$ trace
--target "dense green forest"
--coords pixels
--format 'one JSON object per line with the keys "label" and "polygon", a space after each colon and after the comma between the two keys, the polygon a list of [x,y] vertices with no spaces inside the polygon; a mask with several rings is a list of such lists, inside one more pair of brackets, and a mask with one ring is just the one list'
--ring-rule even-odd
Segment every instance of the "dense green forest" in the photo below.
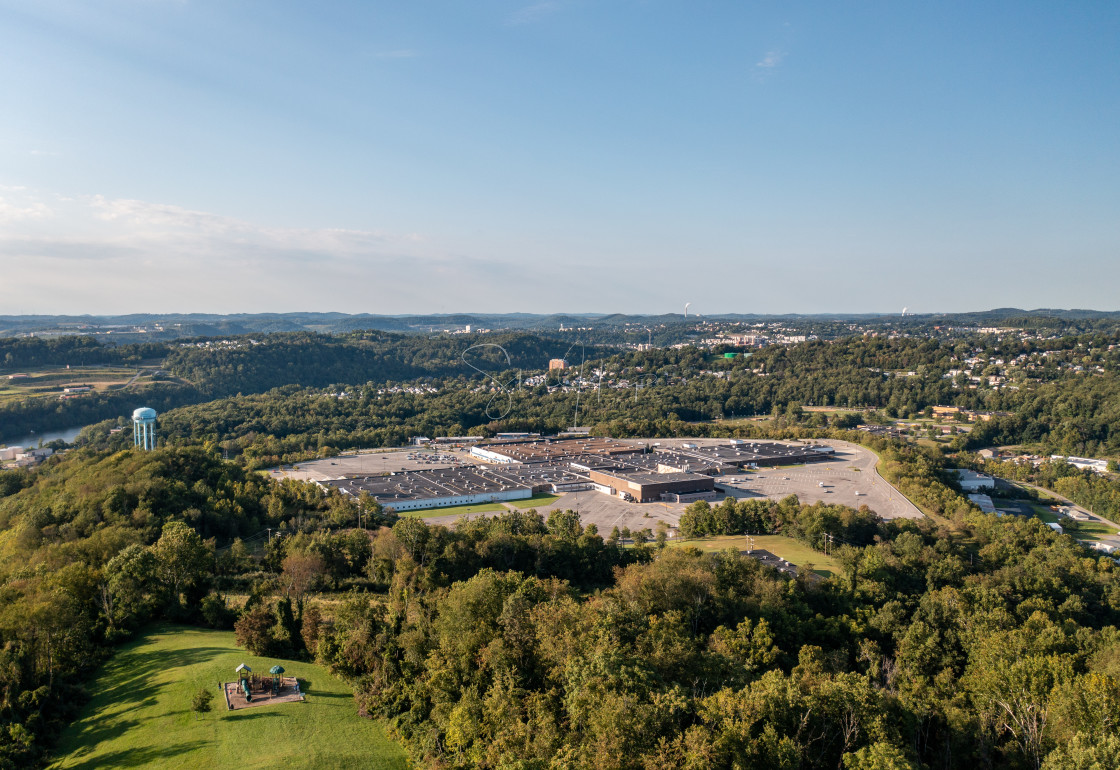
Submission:
{"label": "dense green forest", "polygon": [[845,575],[822,583],[805,574],[791,581],[734,552],[707,555],[687,547],[664,549],[654,559],[617,570],[613,586],[589,596],[547,575],[486,569],[445,589],[422,589],[424,572],[395,532],[379,535],[377,547],[401,554],[385,604],[352,601],[315,643],[317,658],[355,679],[364,709],[390,718],[394,731],[421,766],[457,767],[722,768],[1086,767],[1087,757],[1108,768],[1120,759],[1110,725],[1120,707],[1116,662],[1120,599],[1113,562],[1089,558],[1083,549],[1034,521],[1004,522],[973,516],[962,527],[967,546],[923,522],[845,524],[832,512],[779,503],[772,515],[826,531],[867,531],[873,541],[844,546]]}
{"label": "dense green forest", "polygon": [[461,335],[435,337],[369,332],[332,336],[300,332],[244,337],[184,341],[171,346],[152,344],[104,347],[88,337],[0,339],[0,366],[14,369],[53,365],[101,363],[135,364],[154,357],[175,380],[156,383],[138,392],[99,392],[74,399],[30,398],[0,403],[0,441],[31,433],[68,428],[129,415],[139,400],[159,411],[239,394],[254,394],[289,385],[344,391],[353,384],[376,383],[509,371],[509,377],[516,379],[516,370],[546,370],[550,358],[570,356],[575,364],[604,355],[607,349],[521,334],[494,334],[484,338]]}
{"label": "dense green forest", "polygon": [[[0,767],[26,767],[48,756],[51,739],[83,700],[82,682],[113,645],[150,620],[165,618],[236,629],[239,641],[255,653],[312,657],[352,680],[362,712],[390,719],[391,730],[421,767],[569,767],[1016,768],[1114,767],[1120,754],[1111,726],[1120,713],[1120,591],[1115,564],[1037,522],[984,516],[948,487],[941,453],[875,439],[887,472],[900,487],[924,488],[943,516],[934,520],[882,522],[872,511],[786,500],[693,504],[681,524],[696,533],[773,532],[822,548],[828,536],[843,572],[824,581],[807,570],[791,579],[734,552],[711,553],[637,539],[633,547],[581,523],[574,512],[512,513],[446,528],[383,517],[368,530],[355,530],[356,504],[307,484],[272,481],[219,458],[216,447],[171,447],[153,452],[76,450],[35,470],[0,474],[0,654],[6,675],[0,695]],[[341,601],[322,607],[312,596],[319,591],[345,591]],[[249,595],[236,610],[223,596],[231,590]],[[266,525],[283,534],[263,544],[258,536]]]}
{"label": "dense green forest", "polygon": [[354,523],[357,512],[354,504],[306,485],[273,482],[218,458],[217,453],[197,446],[149,452],[71,452],[32,471],[0,471],[0,668],[4,673],[0,697],[0,768],[32,767],[83,701],[83,681],[113,644],[150,619],[159,617],[224,625],[231,621],[220,598],[209,590],[216,548],[268,526],[291,533]]}
{"label": "dense green forest", "polygon": [[[328,447],[393,444],[412,434],[512,429],[564,429],[576,421],[620,431],[626,423],[647,434],[676,422],[708,421],[779,412],[811,420],[824,418],[797,414],[803,406],[874,409],[893,419],[921,416],[936,404],[1009,414],[978,425],[958,448],[975,448],[996,444],[1031,444],[1046,452],[1097,456],[1120,455],[1120,378],[1120,334],[1096,333],[1049,339],[977,337],[962,339],[859,337],[762,348],[731,359],[692,346],[619,354],[589,345],[520,334],[428,336],[358,331],[344,335],[293,333],[183,342],[170,350],[163,366],[180,381],[161,384],[144,394],[160,412],[178,405],[199,405],[166,417],[168,436],[197,436],[201,430],[224,442],[251,436],[280,443],[250,454],[277,456]],[[5,404],[0,413],[0,437],[102,420],[130,412],[125,394],[106,394],[60,402],[37,400]],[[579,365],[564,393],[522,383],[558,356]],[[339,403],[329,409],[311,404],[326,392],[338,395]],[[62,338],[81,351],[89,348],[88,338]],[[408,387],[422,384],[436,392],[409,392]],[[961,374],[968,360],[977,381]],[[308,419],[290,420],[291,414],[309,411]],[[578,412],[573,386],[582,384]],[[380,392],[386,384],[401,386],[391,393]]]}
{"label": "dense green forest", "polygon": [[441,377],[509,369],[547,370],[549,359],[575,355],[575,363],[602,355],[604,350],[526,334],[454,335],[422,336],[372,332],[339,335],[302,333],[269,335],[258,338],[235,338],[230,345],[212,343],[209,348],[182,344],[169,355],[164,365],[173,373],[194,384],[211,398],[239,393],[257,393],[292,384],[313,387],[390,381],[411,381],[426,377]]}
{"label": "dense green forest", "polygon": [[[1120,338],[1103,332],[1052,339],[922,339],[867,337],[757,349],[736,358],[689,347],[623,353],[523,335],[468,352],[478,339],[359,333],[335,337],[301,333],[169,350],[164,366],[184,383],[144,393],[160,414],[161,449],[138,453],[110,418],[86,430],[75,448],[33,470],[0,471],[0,768],[30,767],[49,759],[51,742],[82,702],[88,675],[120,641],[151,621],[165,619],[235,629],[240,644],[259,654],[314,658],[351,680],[361,712],[384,718],[419,767],[776,768],[1068,768],[1120,766],[1120,591],[1115,564],[1033,519],[987,517],[961,495],[946,468],[948,460],[1056,490],[1102,513],[1120,513],[1118,481],[1060,464],[987,463],[967,450],[995,444],[1022,444],[1064,454],[1120,456],[1116,391]],[[787,500],[696,503],[680,517],[682,536],[780,534],[831,554],[843,567],[834,577],[785,577],[734,551],[707,554],[651,533],[599,532],[572,512],[514,512],[444,528],[385,514],[374,504],[254,472],[271,464],[358,447],[401,445],[412,435],[490,435],[499,430],[558,431],[576,423],[613,436],[831,437],[859,442],[880,454],[880,473],[929,514],[927,520],[883,522],[872,510]],[[926,416],[935,404],[998,413],[942,446],[920,446],[851,430],[856,423]],[[25,350],[27,356],[83,351],[81,341]],[[549,358],[562,356],[584,367],[543,376]],[[107,398],[85,413],[133,407]]]}
{"label": "dense green forest", "polygon": [[[953,449],[972,449],[995,444],[1026,444],[1042,452],[1094,456],[1120,455],[1120,378],[1120,356],[1115,337],[1091,335],[1053,340],[1025,340],[979,347],[977,342],[871,338],[764,348],[730,360],[697,348],[642,351],[590,359],[581,370],[567,372],[567,387],[558,390],[559,375],[529,385],[529,370],[518,373],[495,348],[484,349],[475,364],[485,375],[465,367],[442,340],[425,340],[398,353],[378,374],[438,371],[446,363],[451,372],[417,379],[334,380],[337,371],[324,363],[316,387],[289,384],[266,392],[242,391],[242,395],[200,403],[161,415],[162,434],[172,440],[212,439],[257,467],[347,448],[399,445],[413,435],[490,435],[501,430],[559,431],[578,423],[613,436],[691,435],[690,430],[714,431],[714,435],[753,435],[751,425],[728,426],[737,418],[754,415],[774,416],[781,426],[812,430],[850,427],[875,415],[827,415],[803,409],[807,406],[874,410],[884,419],[923,417],[937,404],[1010,415],[975,424],[970,434],[956,438]],[[554,352],[536,338],[517,338],[516,361],[540,361]],[[971,383],[952,372],[975,358],[993,362],[975,365],[976,371],[1004,379],[1002,387]],[[312,344],[296,335],[277,348],[286,357]],[[256,359],[259,346],[233,351],[227,368],[239,369],[231,360]],[[215,364],[227,354],[190,350],[191,360]],[[274,365],[256,362],[273,380],[255,380],[257,387],[280,378]],[[87,440],[104,441],[109,424],[92,431]],[[363,365],[344,355],[340,368]],[[722,421],[721,425],[696,427],[692,423]],[[221,377],[214,374],[207,387],[216,388]],[[305,360],[296,373],[316,367]],[[413,362],[400,363],[406,355],[418,356]]]}
{"label": "dense green forest", "polygon": [[0,369],[6,372],[43,366],[58,365],[124,364],[133,365],[152,359],[162,359],[170,351],[166,345],[155,343],[132,344],[113,347],[102,345],[94,337],[76,335],[53,338],[25,337],[17,338],[0,338]]}

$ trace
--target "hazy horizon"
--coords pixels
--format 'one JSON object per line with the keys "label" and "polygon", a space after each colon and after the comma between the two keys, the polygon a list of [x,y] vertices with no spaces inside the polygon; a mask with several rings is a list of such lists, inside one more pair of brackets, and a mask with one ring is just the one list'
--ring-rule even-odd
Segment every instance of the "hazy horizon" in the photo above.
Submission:
{"label": "hazy horizon", "polygon": [[970,312],[977,307],[1120,309],[1115,287],[1120,281],[1120,56],[1120,6],[1096,3],[1025,9],[1017,3],[829,6],[801,3],[747,8],[720,4],[595,4],[574,1],[395,4],[98,0],[0,1],[0,82],[7,106],[0,148],[0,313],[13,315],[145,312],[277,312],[276,307],[378,314],[474,312],[680,312],[688,301],[696,313]]}

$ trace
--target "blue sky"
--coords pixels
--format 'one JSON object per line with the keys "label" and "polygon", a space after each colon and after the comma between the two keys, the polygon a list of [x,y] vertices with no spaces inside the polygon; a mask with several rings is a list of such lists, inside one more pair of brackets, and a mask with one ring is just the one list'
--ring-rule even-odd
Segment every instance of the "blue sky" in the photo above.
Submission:
{"label": "blue sky", "polygon": [[1004,306],[1120,308],[1120,3],[741,2],[601,0],[316,3],[236,0],[0,1],[0,313],[341,310],[351,312],[532,311],[669,312],[690,301],[698,312],[956,311]]}

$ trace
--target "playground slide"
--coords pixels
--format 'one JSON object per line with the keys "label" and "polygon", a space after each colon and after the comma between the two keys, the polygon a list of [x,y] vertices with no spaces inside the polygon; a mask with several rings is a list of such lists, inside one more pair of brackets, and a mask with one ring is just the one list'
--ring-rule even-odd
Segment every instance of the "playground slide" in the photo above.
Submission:
{"label": "playground slide", "polygon": [[252,701],[252,697],[247,679],[242,679],[240,682],[241,686],[246,698],[247,703]]}

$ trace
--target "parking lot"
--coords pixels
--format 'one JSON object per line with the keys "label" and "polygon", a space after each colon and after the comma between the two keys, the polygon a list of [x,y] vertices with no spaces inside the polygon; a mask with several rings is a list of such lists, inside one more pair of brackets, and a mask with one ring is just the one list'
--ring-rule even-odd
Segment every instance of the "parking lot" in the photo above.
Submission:
{"label": "parking lot", "polygon": [[885,519],[900,518],[917,518],[921,516],[920,511],[878,476],[871,467],[858,469],[848,460],[839,462],[819,463],[812,466],[766,469],[744,476],[724,477],[716,481],[719,490],[737,498],[764,497],[779,500],[793,493],[803,503],[825,502],[857,508],[865,504]]}
{"label": "parking lot", "polygon": [[407,470],[432,470],[464,465],[474,465],[467,455],[450,450],[432,450],[416,448],[405,448],[386,451],[371,451],[358,454],[348,454],[326,459],[301,462],[291,466],[269,470],[269,475],[276,479],[287,478],[309,481],[320,481],[358,475],[380,475],[389,472]]}
{"label": "parking lot", "polygon": [[[763,496],[777,501],[793,493],[803,503],[825,502],[845,505],[855,508],[866,505],[885,519],[900,518],[921,518],[921,512],[878,475],[874,468],[878,458],[874,453],[860,446],[837,441],[822,442],[836,449],[834,459],[800,466],[764,468],[748,473],[715,477],[720,499],[730,496],[740,499]],[[565,493],[558,501],[541,509],[541,513],[556,509],[573,509],[579,511],[583,524],[594,523],[605,538],[614,526],[655,530],[657,521],[662,520],[675,527],[687,505],[672,503],[631,503],[594,491]],[[712,443],[715,439],[658,439],[661,446],[678,446],[682,443]],[[456,517],[428,518],[429,523],[451,524]]]}
{"label": "parking lot", "polygon": [[[679,522],[680,515],[687,506],[683,504],[669,503],[628,503],[618,498],[594,491],[582,491],[563,494],[558,501],[539,508],[538,512],[547,517],[549,511],[570,509],[579,511],[582,524],[594,523],[603,537],[607,537],[614,526],[628,527],[632,530],[650,529],[656,531],[657,521],[663,520],[675,527]],[[453,523],[460,517],[452,516],[426,518],[426,523],[448,525]],[[496,515],[492,514],[471,514],[476,515]]]}

